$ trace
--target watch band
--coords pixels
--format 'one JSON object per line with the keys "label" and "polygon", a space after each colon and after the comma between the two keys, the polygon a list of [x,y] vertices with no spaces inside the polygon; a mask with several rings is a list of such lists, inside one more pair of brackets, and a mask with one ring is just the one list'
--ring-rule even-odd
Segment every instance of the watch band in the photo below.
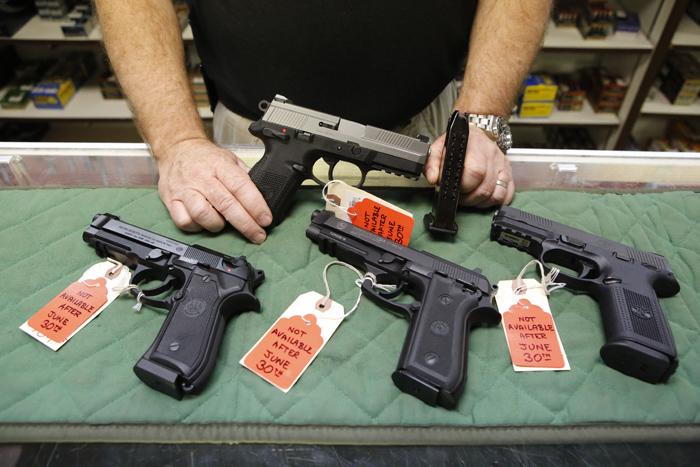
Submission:
{"label": "watch band", "polygon": [[490,133],[495,137],[497,136],[497,129],[494,124],[494,122],[497,117],[493,115],[475,114],[467,114],[469,123],[474,125],[477,127]]}
{"label": "watch band", "polygon": [[473,114],[467,113],[466,115],[469,123],[486,132],[497,144],[504,154],[509,150],[512,145],[512,135],[506,119],[497,115],[477,114]]}

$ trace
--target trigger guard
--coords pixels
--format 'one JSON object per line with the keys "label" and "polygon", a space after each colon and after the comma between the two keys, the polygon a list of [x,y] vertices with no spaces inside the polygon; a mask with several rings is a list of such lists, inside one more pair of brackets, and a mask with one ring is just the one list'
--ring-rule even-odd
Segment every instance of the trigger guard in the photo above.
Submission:
{"label": "trigger guard", "polygon": [[149,289],[145,289],[139,288],[142,295],[148,297],[159,295],[165,292],[174,288],[175,278],[170,278],[169,280],[165,280],[158,286]]}
{"label": "trigger guard", "polygon": [[320,186],[323,187],[326,185],[326,182],[324,182],[317,177],[313,174],[313,171],[309,171],[307,175],[308,175],[308,177]]}

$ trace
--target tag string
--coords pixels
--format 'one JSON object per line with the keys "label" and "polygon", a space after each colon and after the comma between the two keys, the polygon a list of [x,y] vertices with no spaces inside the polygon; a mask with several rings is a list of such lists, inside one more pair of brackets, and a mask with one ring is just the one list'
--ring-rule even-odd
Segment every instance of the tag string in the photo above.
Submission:
{"label": "tag string", "polygon": [[542,287],[548,296],[555,290],[565,287],[566,283],[560,283],[554,282],[560,271],[558,267],[552,267],[547,275],[545,273],[543,264],[537,260],[530,260],[521,270],[514,282],[516,286],[514,291],[515,295],[523,294],[527,289],[527,287],[522,279],[527,269],[532,265],[537,265],[539,268],[541,279],[541,283],[537,287]]}
{"label": "tag string", "polygon": [[128,293],[133,290],[136,291],[136,303],[132,307],[136,312],[140,312],[143,304],[141,300],[142,300],[145,295],[142,291],[137,285],[133,284],[128,285],[123,287],[113,287],[112,290],[118,293],[118,297],[125,293]]}
{"label": "tag string", "polygon": [[[347,186],[351,186],[346,183],[340,180],[330,180],[323,186],[322,193],[322,197],[325,202],[331,205],[336,207],[343,212],[349,216],[353,217],[357,215],[357,213],[352,213],[348,211],[348,208],[338,204],[333,200],[328,197],[328,191],[329,187],[333,184],[343,184]],[[351,268],[352,266],[342,263]],[[359,273],[357,270],[354,271]]]}
{"label": "tag string", "polygon": [[[397,286],[384,284],[378,284],[377,281],[376,275],[369,272],[363,275],[360,271],[350,264],[337,260],[335,260],[328,263],[324,268],[322,274],[323,279],[326,290],[326,294],[320,301],[320,303],[325,304],[330,300],[331,292],[327,274],[329,268],[334,265],[343,266],[354,272],[358,277],[355,281],[355,285],[360,288],[365,281],[370,281],[371,287],[390,292],[394,291]],[[358,307],[362,297],[362,291],[359,289],[357,299],[351,309],[343,315],[342,319],[346,318],[355,311]]]}

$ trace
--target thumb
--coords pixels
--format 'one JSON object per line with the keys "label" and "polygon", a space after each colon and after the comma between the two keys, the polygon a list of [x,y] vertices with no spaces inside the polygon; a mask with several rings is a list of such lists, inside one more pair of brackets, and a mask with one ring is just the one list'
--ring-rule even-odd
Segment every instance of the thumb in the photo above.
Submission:
{"label": "thumb", "polygon": [[429,155],[426,162],[424,170],[425,176],[428,182],[429,183],[434,185],[438,183],[441,163],[444,156],[444,150],[445,134],[443,134],[435,140],[430,147]]}

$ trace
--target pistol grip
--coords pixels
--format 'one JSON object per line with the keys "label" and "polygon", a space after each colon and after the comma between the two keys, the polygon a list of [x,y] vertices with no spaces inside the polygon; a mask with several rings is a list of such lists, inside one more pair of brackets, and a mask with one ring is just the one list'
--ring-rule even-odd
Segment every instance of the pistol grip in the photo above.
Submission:
{"label": "pistol grip", "polygon": [[182,290],[176,293],[172,307],[154,342],[133,368],[139,378],[150,387],[180,400],[184,394],[195,394],[200,392],[208,380],[214,368],[228,317],[236,311],[258,309],[259,305],[252,293],[241,292],[244,286],[243,280],[228,277],[222,282],[215,272],[195,267],[191,272]]}
{"label": "pistol grip", "polygon": [[640,282],[635,284],[616,284],[601,287],[596,297],[600,305],[606,338],[606,342],[600,351],[601,358],[610,367],[628,375],[650,383],[665,383],[678,366],[676,347],[668,323],[653,289],[649,284]]}
{"label": "pistol grip", "polygon": [[307,177],[307,169],[300,163],[291,160],[294,149],[293,145],[275,140],[265,140],[265,155],[249,170],[249,175],[263,196],[271,211],[273,220],[268,229],[272,228],[280,223],[284,219],[292,204],[294,194],[301,184]]}
{"label": "pistol grip", "polygon": [[466,291],[456,280],[435,274],[431,280],[419,311],[413,315],[396,370],[392,376],[394,383],[403,391],[413,395],[430,405],[439,405],[450,410],[456,406],[466,381],[467,367],[468,333],[472,325],[482,322],[494,324],[500,323],[500,314],[490,306],[480,306],[481,297],[476,292]]}

